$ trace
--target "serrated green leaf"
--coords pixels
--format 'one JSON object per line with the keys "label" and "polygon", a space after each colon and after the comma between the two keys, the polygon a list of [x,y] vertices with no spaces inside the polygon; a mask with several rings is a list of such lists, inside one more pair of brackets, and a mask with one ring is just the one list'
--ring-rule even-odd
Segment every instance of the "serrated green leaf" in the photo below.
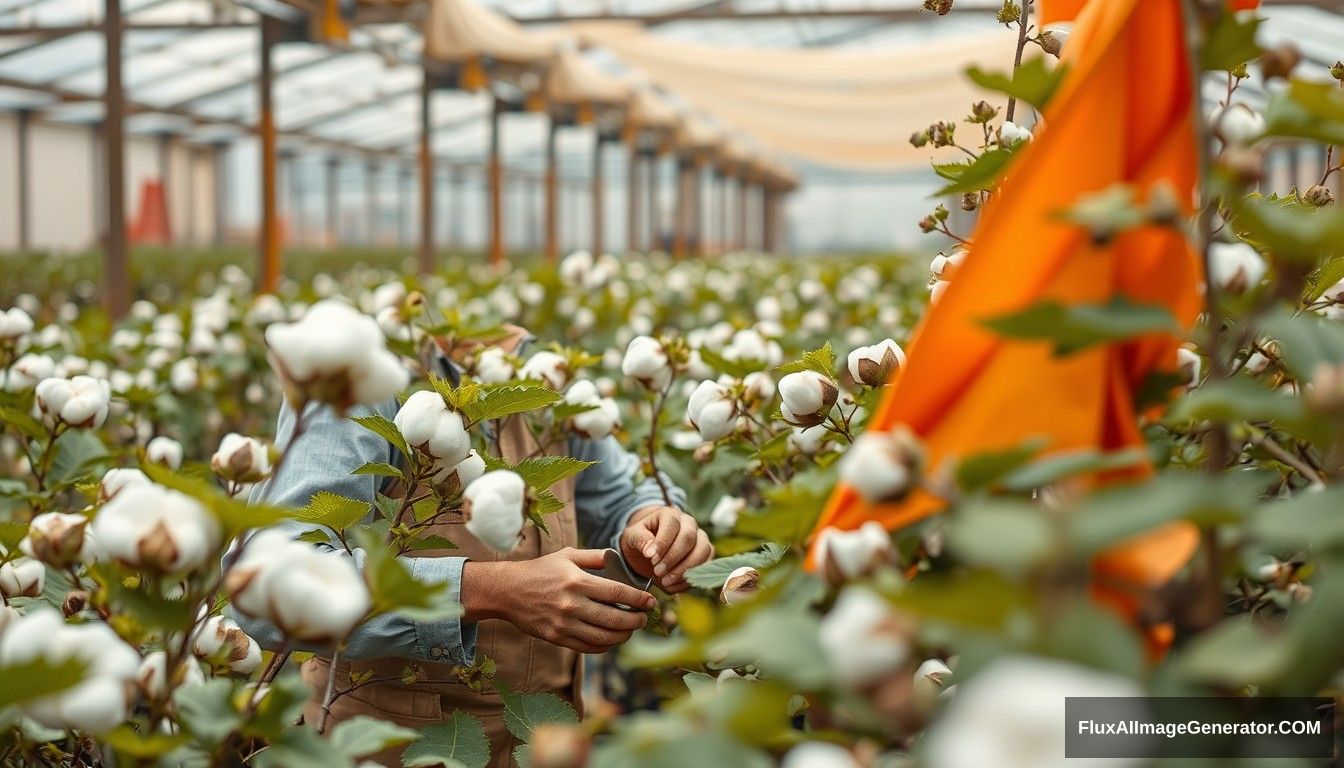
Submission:
{"label": "serrated green leaf", "polygon": [[1061,81],[1066,67],[1048,62],[1044,55],[1023,62],[1011,72],[1007,73],[986,71],[976,66],[969,67],[966,71],[967,76],[980,87],[1024,101],[1040,111],[1045,108]]}
{"label": "serrated green leaf", "polygon": [[354,759],[366,756],[391,747],[410,743],[421,737],[419,732],[413,729],[402,727],[387,721],[361,715],[339,723],[331,730],[330,739],[333,746],[346,757]]}
{"label": "serrated green leaf", "polygon": [[941,197],[991,189],[996,185],[1017,149],[995,148],[984,152],[978,157],[965,163],[949,164],[941,164],[937,170],[939,175],[952,180],[929,197]]}
{"label": "serrated green leaf", "polygon": [[1254,15],[1244,16],[1225,8],[1208,31],[1206,40],[1201,48],[1201,64],[1203,69],[1227,71],[1234,70],[1259,55],[1260,49],[1255,40],[1256,32],[1261,20]]}
{"label": "serrated green leaf", "polygon": [[578,714],[570,703],[553,694],[547,693],[518,693],[502,682],[497,680],[494,684],[503,702],[504,708],[504,720],[507,728],[515,737],[525,742],[529,741],[537,726],[548,724],[572,725],[578,723]]}
{"label": "serrated green leaf", "polygon": [[836,356],[828,340],[822,347],[805,353],[797,360],[787,363],[776,368],[776,373],[781,376],[803,371],[813,371],[832,379],[835,375],[835,364]]}
{"label": "serrated green leaf", "polygon": [[786,550],[778,544],[768,543],[759,551],[746,553],[715,559],[690,569],[685,574],[686,581],[694,588],[717,590],[721,588],[731,572],[741,567],[766,568],[780,561]]}
{"label": "serrated green leaf", "polygon": [[1099,343],[1126,339],[1149,333],[1176,333],[1181,330],[1169,311],[1161,306],[1135,304],[1119,294],[1105,304],[1065,305],[1051,300],[1041,301],[1021,311],[982,320],[982,324],[1000,335],[1010,338],[1037,341],[1052,341],[1056,355],[1066,355]]}
{"label": "serrated green leaf", "polygon": [[446,766],[450,768],[484,768],[489,763],[491,751],[482,723],[473,716],[457,710],[445,723],[421,728],[421,738],[405,750],[402,759],[403,768],[426,768],[432,766]]}
{"label": "serrated green leaf", "polygon": [[268,527],[292,516],[292,510],[264,504],[249,504],[246,500],[230,498],[217,487],[211,483],[176,472],[156,463],[142,461],[139,468],[154,482],[192,497],[204,504],[218,520],[228,538],[242,530]]}
{"label": "serrated green leaf", "polygon": [[599,462],[581,460],[566,456],[543,456],[524,459],[512,467],[512,471],[518,474],[527,485],[538,490],[547,490],[556,483],[576,475]]}
{"label": "serrated green leaf", "polygon": [[370,508],[367,503],[341,496],[328,491],[320,491],[312,496],[308,506],[294,513],[293,517],[296,521],[322,525],[340,533],[366,519],[370,513]]}
{"label": "serrated green leaf", "polygon": [[404,472],[400,468],[384,462],[367,462],[356,469],[351,473],[357,475],[368,475],[394,477],[405,478]]}
{"label": "serrated green leaf", "polygon": [[1344,256],[1344,207],[1336,205],[1317,208],[1290,198],[1273,199],[1264,197],[1249,196],[1228,201],[1233,214],[1232,226],[1246,239],[1261,246],[1277,259],[1286,259],[1313,264]]}
{"label": "serrated green leaf", "polygon": [[174,691],[173,698],[179,714],[178,722],[185,726],[189,733],[208,744],[219,743],[243,722],[233,700],[234,682],[227,678],[212,678],[199,685],[183,686]]}
{"label": "serrated green leaf", "polygon": [[393,422],[379,414],[372,414],[367,416],[352,417],[352,420],[383,438],[399,450],[403,455],[410,456],[411,451],[400,431]]}
{"label": "serrated green leaf", "polygon": [[465,406],[462,410],[470,422],[474,424],[547,407],[559,402],[562,398],[561,394],[549,389],[538,387],[511,386],[488,390],[479,400]]}

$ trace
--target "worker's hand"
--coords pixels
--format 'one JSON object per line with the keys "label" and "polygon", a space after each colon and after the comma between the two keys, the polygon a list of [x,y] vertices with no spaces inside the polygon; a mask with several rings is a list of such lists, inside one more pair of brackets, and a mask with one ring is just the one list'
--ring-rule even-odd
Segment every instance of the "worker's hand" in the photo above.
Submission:
{"label": "worker's hand", "polygon": [[[653,607],[655,598],[649,593],[622,583],[588,573],[584,569],[599,570],[604,566],[604,551],[567,548],[533,560],[498,562],[467,562],[463,568],[462,599],[467,619],[498,618],[508,621],[529,635],[584,653],[602,653],[628,640],[634,631],[643,627],[646,619],[645,612]],[[633,610],[618,608],[617,604],[628,606]]]}
{"label": "worker's hand", "polygon": [[707,536],[692,516],[672,507],[664,506],[652,506],[641,509],[634,513],[621,536],[621,552],[627,564],[636,572],[646,577],[656,578],[660,586],[668,593],[679,593],[690,588],[685,579],[686,570],[712,559],[714,550]]}

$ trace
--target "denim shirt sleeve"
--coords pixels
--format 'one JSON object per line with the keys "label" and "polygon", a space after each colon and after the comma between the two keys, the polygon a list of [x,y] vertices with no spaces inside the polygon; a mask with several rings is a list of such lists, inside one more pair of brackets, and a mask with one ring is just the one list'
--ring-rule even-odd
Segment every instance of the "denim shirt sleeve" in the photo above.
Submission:
{"label": "denim shirt sleeve", "polygon": [[[326,491],[368,503],[372,511],[380,477],[350,474],[366,462],[393,462],[393,449],[387,441],[349,419],[337,416],[329,407],[311,404],[304,413],[304,431],[278,473],[254,488],[250,501],[289,507],[305,507],[316,493]],[[468,665],[474,662],[476,625],[456,619],[417,622],[395,613],[379,615],[357,628],[349,638],[343,656],[354,659],[392,657]],[[452,599],[459,602],[464,557],[401,558],[416,580],[428,583],[447,583]],[[282,635],[271,623],[239,614],[230,607],[230,616],[263,647],[276,651],[283,643]],[[294,412],[286,404],[280,412],[276,445],[286,445],[292,438],[295,425]],[[362,416],[377,413],[392,419],[398,407],[394,399],[373,408],[356,407],[349,416]],[[296,538],[309,530],[325,528],[290,520],[276,526]],[[362,570],[366,553],[358,548],[352,551],[355,565]],[[329,544],[316,545],[346,554],[333,538]]]}
{"label": "denim shirt sleeve", "polygon": [[[616,438],[609,436],[600,440],[571,437],[569,441],[570,455],[581,460],[600,462],[584,470],[576,479],[575,500],[579,531],[583,541],[591,548],[610,547],[621,553],[620,537],[633,513],[644,507],[667,504],[658,482],[652,477],[641,478],[641,459],[623,448]],[[663,483],[667,486],[672,506],[685,510],[687,506],[686,493],[661,472]]]}

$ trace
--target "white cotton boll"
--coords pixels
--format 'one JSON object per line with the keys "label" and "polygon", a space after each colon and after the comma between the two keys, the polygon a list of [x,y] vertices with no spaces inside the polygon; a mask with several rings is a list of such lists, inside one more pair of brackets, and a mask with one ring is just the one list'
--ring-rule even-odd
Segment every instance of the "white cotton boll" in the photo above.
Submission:
{"label": "white cotton boll", "polygon": [[748,566],[743,566],[732,571],[728,576],[720,592],[720,600],[726,605],[735,605],[750,599],[760,590],[760,575],[756,568]]}
{"label": "white cotton boll", "polygon": [[561,281],[569,287],[584,287],[594,269],[594,260],[592,254],[585,250],[577,250],[567,255],[561,260],[558,270]]}
{"label": "white cotton boll", "polygon": [[0,342],[12,343],[32,332],[34,328],[33,320],[25,311],[17,307],[13,307],[0,313]]}
{"label": "white cotton boll", "polygon": [[367,613],[371,604],[366,585],[351,559],[334,552],[321,551],[309,545],[296,543],[287,552],[287,562],[276,566],[268,576],[265,584],[271,611],[268,617],[289,637],[304,643],[329,644],[347,636]]}
{"label": "white cotton boll", "polygon": [[207,356],[213,354],[218,350],[219,344],[217,337],[209,330],[205,328],[193,328],[187,342],[188,353],[199,356]]}
{"label": "white cotton boll", "polygon": [[720,353],[724,358],[735,362],[769,364],[772,356],[767,340],[755,329],[748,328],[738,331],[732,335],[731,341],[723,347]]}
{"label": "white cotton boll", "polygon": [[1012,147],[1022,143],[1029,142],[1032,138],[1032,133],[1030,129],[1018,125],[1011,121],[1005,121],[999,129],[998,136],[998,142],[1001,147]]}
{"label": "white cotton boll", "polygon": [[1238,241],[1234,243],[1217,242],[1210,244],[1210,279],[1221,290],[1231,294],[1241,294],[1258,286],[1263,279],[1267,270],[1267,264],[1257,250],[1245,242]]}
{"label": "white cotton boll", "polygon": [[508,553],[518,544],[524,521],[524,508],[526,501],[526,486],[521,477],[510,470],[494,470],[483,475],[467,486],[464,492],[463,514],[468,532],[496,551]]}
{"label": "white cotton boll", "polygon": [[257,643],[249,636],[233,621],[223,616],[212,616],[199,626],[193,637],[193,652],[198,658],[224,664],[233,672],[241,674],[250,674],[260,666],[262,659],[261,651]]}
{"label": "white cotton boll", "polygon": [[506,352],[499,348],[491,347],[485,349],[478,355],[475,368],[476,376],[482,383],[493,384],[506,382],[515,378],[518,371]]}
{"label": "white cotton boll", "polygon": [[399,281],[393,281],[379,286],[369,294],[365,310],[371,313],[375,313],[387,308],[396,307],[404,302],[408,295],[407,287]]}
{"label": "white cotton boll", "polygon": [[176,394],[187,394],[196,390],[200,385],[199,372],[199,363],[194,359],[189,358],[178,361],[171,367],[169,375],[169,386]]}
{"label": "white cotton boll", "polygon": [[840,745],[817,741],[804,741],[794,746],[785,754],[780,768],[860,768],[860,764],[849,751]]}
{"label": "white cotton boll", "polygon": [[158,309],[154,303],[145,299],[139,299],[132,304],[129,314],[132,320],[141,321],[152,321],[158,316]]}
{"label": "white cotton boll", "polygon": [[174,691],[196,685],[202,685],[205,681],[204,674],[194,660],[189,658],[180,660],[177,670],[170,676],[167,667],[167,656],[164,650],[151,651],[144,657],[137,672],[137,681],[141,689],[150,701],[161,701]]}
{"label": "white cotton boll", "polygon": [[851,486],[868,501],[899,500],[909,493],[918,481],[923,461],[923,448],[908,429],[901,425],[891,432],[866,432],[858,437],[840,460],[839,473],[841,481]]}
{"label": "white cotton boll", "polygon": [[89,518],[76,513],[45,512],[36,516],[30,521],[27,534],[19,543],[19,549],[26,555],[58,569],[64,569],[76,563],[90,560],[94,554],[88,531]]}
{"label": "white cotton boll", "polygon": [[60,378],[48,378],[38,383],[35,388],[37,408],[54,421],[63,422],[73,428],[98,428],[106,421],[111,394],[110,382],[86,376],[76,376],[70,379]]}
{"label": "white cotton boll", "polygon": [[740,497],[724,495],[718,501],[711,511],[710,522],[715,531],[721,534],[729,532],[736,526],[739,514],[746,508],[746,501]]}
{"label": "white cotton boll", "polygon": [[636,336],[628,345],[621,364],[622,374],[655,391],[661,391],[666,388],[671,380],[673,371],[662,342],[649,336]]}
{"label": "white cotton boll", "polygon": [[178,573],[198,568],[216,558],[221,541],[221,531],[215,517],[196,500],[179,492],[153,485],[134,484],[121,490],[100,509],[90,528],[91,534],[106,555],[132,567],[146,568],[161,573]]}
{"label": "white cotton boll", "polygon": [[113,350],[119,352],[131,352],[138,348],[143,342],[143,338],[140,333],[131,329],[122,328],[114,331],[109,340],[109,347]]}
{"label": "white cotton boll", "polygon": [[57,363],[56,372],[57,376],[68,378],[79,375],[89,373],[90,362],[84,357],[76,355],[66,355]]}
{"label": "white cotton boll", "polygon": [[245,316],[245,320],[250,326],[263,327],[272,323],[284,321],[287,315],[283,302],[272,294],[260,294],[255,300]]}
{"label": "white cotton boll", "polygon": [[1130,768],[1148,764],[1148,759],[1136,757],[1102,758],[1065,758],[1065,730],[1059,726],[1065,716],[1065,702],[1068,697],[1100,697],[1121,701],[1133,698],[1129,711],[1116,715],[1117,719],[1145,719],[1146,711],[1138,698],[1145,695],[1143,688],[1131,679],[1104,673],[1062,661],[1030,657],[999,658],[964,685],[938,722],[925,737],[925,755],[931,768],[1061,768]]}
{"label": "white cotton boll", "polygon": [[686,414],[688,420],[698,431],[703,441],[712,442],[722,438],[731,433],[736,423],[737,405],[727,387],[715,381],[703,381],[692,393],[688,402]]}
{"label": "white cotton boll", "polygon": [[0,565],[0,595],[7,599],[19,597],[39,597],[42,593],[45,583],[45,567],[41,561],[27,557],[19,557]]}
{"label": "white cotton boll", "polygon": [[822,620],[819,632],[820,642],[838,683],[844,688],[861,689],[881,681],[905,664],[910,654],[909,641],[903,626],[884,599],[872,590],[851,585],[842,591],[832,609]]}
{"label": "white cotton boll", "polygon": [[563,391],[571,375],[567,362],[563,356],[551,351],[539,351],[530,356],[523,366],[519,374],[522,379],[540,381],[548,387],[557,391]]}
{"label": "white cotton boll", "polygon": [[675,449],[683,451],[692,451],[700,447],[705,442],[698,431],[692,430],[681,429],[671,432],[667,437],[668,444]]}
{"label": "white cotton boll", "polygon": [[917,707],[924,711],[929,711],[935,706],[939,696],[943,691],[947,681],[952,675],[951,669],[941,659],[931,658],[921,663],[912,676],[913,696]]}
{"label": "white cotton boll", "polygon": [[150,440],[145,450],[146,459],[154,463],[160,464],[174,470],[181,468],[184,455],[184,449],[180,442],[165,436],[159,436]]}
{"label": "white cotton boll", "polygon": [[906,359],[905,353],[895,341],[889,338],[873,345],[859,347],[850,352],[847,359],[848,370],[855,382],[874,387],[885,386],[896,372],[905,365]]}
{"label": "white cotton boll", "polygon": [[840,391],[831,379],[814,371],[806,370],[788,374],[780,380],[778,387],[783,404],[781,410],[786,420],[797,426],[812,426],[821,423],[835,403]]}
{"label": "white cotton boll", "polygon": [[820,424],[809,427],[795,427],[786,439],[789,447],[801,454],[807,456],[814,456],[820,452],[830,432],[825,426]]}
{"label": "white cotton boll", "polygon": [[436,391],[422,390],[411,395],[399,410],[394,419],[395,424],[411,447],[422,451],[446,464],[455,464],[463,460],[471,449],[471,439],[461,415],[449,409],[441,396]]}
{"label": "white cotton boll", "polygon": [[768,401],[774,397],[776,390],[775,384],[770,375],[762,371],[756,371],[748,374],[742,380],[744,392],[744,399],[751,403]]}
{"label": "white cotton boll", "polygon": [[611,434],[620,425],[620,413],[618,404],[611,398],[601,398],[592,403],[595,407],[591,410],[575,415],[569,420],[571,429],[578,435],[590,440],[600,440]]}
{"label": "white cotton boll", "polygon": [[848,531],[832,527],[824,528],[818,536],[816,547],[816,569],[831,583],[836,585],[869,575],[879,568],[897,562],[896,552],[889,533],[880,523],[870,520],[857,529]]}
{"label": "white cotton boll", "polygon": [[397,307],[385,307],[377,312],[376,321],[388,340],[410,342],[413,337],[413,331],[411,325],[404,320]]}
{"label": "white cotton boll", "polygon": [[805,313],[801,319],[800,324],[803,331],[809,334],[819,334],[829,330],[831,323],[831,316],[826,310],[819,308],[814,308]]}
{"label": "white cotton boll", "polygon": [[284,382],[291,402],[299,404],[312,400],[328,403],[341,412],[356,403],[371,404],[386,401],[409,383],[409,374],[396,357],[386,349],[384,335],[375,320],[336,300],[324,300],[312,306],[298,322],[271,324],[265,334],[274,366]]}
{"label": "white cotton boll", "polygon": [[55,373],[55,364],[50,356],[30,353],[21,356],[13,363],[4,377],[6,391],[13,392],[27,391],[33,389],[39,382],[52,377]]}
{"label": "white cotton boll", "polygon": [[111,468],[104,474],[99,486],[99,500],[105,502],[116,496],[122,489],[135,485],[148,485],[151,481],[139,468]]}
{"label": "white cotton boll", "polygon": [[1245,104],[1235,103],[1228,106],[1216,109],[1209,117],[1209,124],[1215,135],[1227,145],[1236,146],[1246,146],[1256,141],[1265,131],[1265,120],[1259,113]]}
{"label": "white cotton boll", "polygon": [[28,717],[49,728],[76,729],[95,734],[107,733],[129,717],[130,694],[140,663],[140,656],[105,623],[66,624],[54,609],[42,605],[9,622],[0,638],[0,665],[22,665],[40,658],[51,664],[59,664],[75,658],[85,663],[86,671],[83,681],[58,693],[25,702],[19,709]]}
{"label": "white cotton boll", "polygon": [[430,479],[431,483],[437,486],[446,486],[454,492],[465,487],[484,474],[486,467],[484,459],[473,449],[464,459],[454,464],[449,464],[442,462],[436,462],[434,472]]}
{"label": "white cotton boll", "polygon": [[1177,351],[1177,370],[1185,386],[1191,388],[1197,386],[1201,379],[1202,359],[1198,353],[1191,349],[1181,346]]}
{"label": "white cotton boll", "polygon": [[211,458],[211,468],[220,477],[234,482],[253,483],[270,476],[271,471],[270,450],[261,440],[229,432],[222,440],[217,450]]}

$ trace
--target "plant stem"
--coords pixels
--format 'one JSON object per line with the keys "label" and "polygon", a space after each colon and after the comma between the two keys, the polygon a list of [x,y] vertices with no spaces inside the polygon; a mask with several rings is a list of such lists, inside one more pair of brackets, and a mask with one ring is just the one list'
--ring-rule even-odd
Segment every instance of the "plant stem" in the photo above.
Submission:
{"label": "plant stem", "polygon": [[658,437],[659,424],[667,397],[675,378],[671,378],[665,388],[657,394],[651,413],[647,445],[650,473],[657,484],[667,506],[674,506],[670,491],[662,476],[657,463]]}
{"label": "plant stem", "polygon": [[[1013,67],[1014,73],[1020,67],[1026,45],[1028,41],[1027,33],[1028,27],[1028,22],[1032,0],[1023,0],[1018,22],[1019,26],[1017,43]],[[1005,120],[1013,121],[1015,113],[1016,101],[1015,97],[1010,97],[1005,110]]]}
{"label": "plant stem", "polygon": [[321,713],[317,728],[318,734],[323,734],[330,716],[331,708],[335,692],[336,671],[340,656],[340,646],[338,645],[335,649],[331,658],[323,701],[321,708]]}

